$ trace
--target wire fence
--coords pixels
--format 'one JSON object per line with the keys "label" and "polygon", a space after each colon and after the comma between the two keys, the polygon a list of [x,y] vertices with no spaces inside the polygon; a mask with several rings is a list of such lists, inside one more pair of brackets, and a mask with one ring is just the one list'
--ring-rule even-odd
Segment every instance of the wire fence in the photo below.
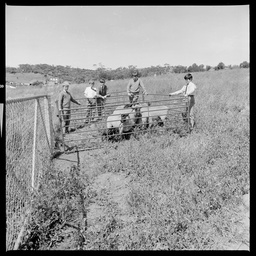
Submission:
{"label": "wire fence", "polygon": [[50,110],[50,98],[45,95],[41,96],[10,100],[6,101],[6,250],[12,250],[17,247],[19,235],[21,231],[28,211],[30,207],[32,196],[37,190],[40,183],[40,179],[45,169],[50,165],[50,158],[52,151],[52,126]]}

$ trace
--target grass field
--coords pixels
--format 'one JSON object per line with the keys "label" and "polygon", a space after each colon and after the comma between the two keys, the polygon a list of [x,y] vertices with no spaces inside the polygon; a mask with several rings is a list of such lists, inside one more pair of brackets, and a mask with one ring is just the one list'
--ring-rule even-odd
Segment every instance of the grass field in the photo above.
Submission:
{"label": "grass field", "polygon": [[[29,229],[41,238],[38,249],[50,248],[110,250],[209,250],[224,249],[229,242],[241,242],[243,238],[235,226],[239,218],[237,208],[241,203],[241,197],[249,192],[249,144],[250,134],[249,125],[250,121],[249,108],[249,69],[236,69],[211,72],[193,73],[194,82],[197,86],[195,111],[196,129],[189,135],[181,138],[175,135],[145,136],[138,140],[132,139],[98,152],[94,155],[86,154],[81,158],[80,172],[74,175],[74,171],[57,169],[46,172],[45,180],[40,193],[40,199],[36,202],[34,216]],[[171,74],[164,76],[142,78],[149,93],[167,94],[181,88],[184,83],[184,74]],[[80,228],[79,232],[71,231],[79,237],[65,235],[66,230],[59,228],[67,221],[75,222],[83,217],[77,217],[77,195],[83,195],[88,221],[85,229]],[[55,99],[62,88],[27,88],[7,89],[7,99],[48,93]],[[110,91],[122,91],[126,89],[127,80],[107,82]],[[70,91],[74,98],[82,98],[86,84],[70,85]],[[51,227],[49,220],[58,212],[58,221]],[[118,189],[111,183],[118,179],[120,183]],[[54,237],[63,237],[58,241],[53,243]],[[40,212],[39,209],[44,209],[44,213]]]}
{"label": "grass field", "polygon": [[45,79],[43,75],[42,74],[28,73],[15,73],[17,74],[6,73],[6,81],[17,83],[28,83],[32,80],[36,79],[40,80],[44,80]]}

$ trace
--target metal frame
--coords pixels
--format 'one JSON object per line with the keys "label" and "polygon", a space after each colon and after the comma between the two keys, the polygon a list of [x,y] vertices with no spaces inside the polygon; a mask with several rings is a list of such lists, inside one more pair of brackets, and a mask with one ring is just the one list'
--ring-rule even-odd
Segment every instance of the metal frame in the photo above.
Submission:
{"label": "metal frame", "polygon": [[[128,97],[126,92],[118,92],[114,93],[111,93],[111,97],[107,98],[107,102],[106,102],[102,112],[102,120],[95,121],[91,120],[86,124],[76,125],[84,121],[88,108],[87,106],[74,106],[72,105],[70,109],[71,113],[71,118],[69,119],[70,123],[69,127],[74,130],[68,134],[64,134],[63,129],[65,128],[65,124],[63,124],[62,119],[63,114],[59,110],[59,119],[61,123],[61,129],[62,149],[63,153],[73,153],[75,148],[76,150],[78,146],[80,146],[79,151],[97,149],[103,147],[102,137],[101,132],[106,129],[107,117],[114,111],[117,106],[124,105],[129,103]],[[169,97],[169,95],[163,94],[149,94],[146,96],[142,97],[142,101],[137,102],[140,103],[147,102],[147,99],[151,97],[156,98],[162,97],[164,99],[155,99],[149,100],[152,106],[161,106],[165,105],[169,108],[168,115],[169,117],[176,114],[180,114],[186,112],[187,124],[187,131],[190,132],[189,107],[189,101],[187,97],[181,96],[175,96]],[[93,110],[97,113],[98,109],[97,103]],[[78,98],[77,100],[81,101],[86,100],[86,98]],[[164,131],[167,127],[164,126],[162,129]],[[125,133],[128,134],[133,134],[136,132]],[[56,100],[56,105],[58,108],[58,103]],[[81,141],[81,144],[76,142]],[[77,115],[81,115],[78,118]],[[107,139],[109,136],[107,134]]]}

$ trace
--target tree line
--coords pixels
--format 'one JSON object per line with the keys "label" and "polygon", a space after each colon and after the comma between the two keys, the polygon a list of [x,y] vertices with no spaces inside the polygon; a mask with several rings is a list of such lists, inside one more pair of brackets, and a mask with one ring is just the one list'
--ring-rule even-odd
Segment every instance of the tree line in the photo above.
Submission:
{"label": "tree line", "polygon": [[239,65],[227,66],[221,61],[217,66],[213,67],[209,66],[210,65],[204,66],[203,64],[199,65],[195,63],[190,66],[184,66],[180,65],[176,66],[171,66],[168,64],[164,64],[164,66],[153,66],[139,69],[136,66],[130,65],[127,67],[120,67],[116,69],[110,69],[106,68],[103,64],[99,63],[98,65],[94,64],[95,70],[75,68],[68,66],[41,64],[32,65],[28,64],[20,64],[18,68],[12,67],[6,67],[6,72],[15,74],[16,73],[38,73],[44,75],[46,80],[52,77],[58,78],[60,82],[64,81],[68,81],[74,83],[84,83],[91,79],[97,79],[104,78],[107,80],[113,80],[130,78],[132,73],[135,69],[139,71],[140,76],[143,77],[173,73],[200,72],[212,70],[219,70],[227,68],[231,69],[236,68],[248,68],[251,66],[246,60]]}

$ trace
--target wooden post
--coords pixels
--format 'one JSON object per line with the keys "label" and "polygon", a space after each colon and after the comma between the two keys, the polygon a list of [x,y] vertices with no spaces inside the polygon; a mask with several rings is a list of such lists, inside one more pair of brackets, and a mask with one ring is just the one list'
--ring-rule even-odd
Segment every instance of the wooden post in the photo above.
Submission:
{"label": "wooden post", "polygon": [[33,190],[35,187],[34,181],[35,177],[34,177],[35,175],[35,169],[36,157],[37,141],[37,128],[38,122],[37,118],[38,106],[38,99],[35,99],[35,105],[34,122],[34,132],[33,145],[32,162],[32,168],[31,183]]}
{"label": "wooden post", "polygon": [[48,140],[50,145],[50,149],[51,155],[53,152],[53,143],[54,145],[53,136],[53,127],[51,111],[51,101],[49,96],[44,98],[45,117],[45,119],[46,133],[47,131]]}
{"label": "wooden post", "polygon": [[43,116],[41,108],[40,102],[38,102],[38,107],[40,114],[41,118],[44,131],[46,136],[46,140],[49,148],[51,151],[51,149],[48,136],[46,128],[46,124],[44,122]]}
{"label": "wooden post", "polygon": [[63,150],[65,153],[65,143],[63,133],[62,121],[62,117],[61,113],[62,114],[60,110],[59,111],[58,100],[55,101],[55,102],[57,110],[58,110],[59,120],[60,128],[61,138],[63,146]]}

